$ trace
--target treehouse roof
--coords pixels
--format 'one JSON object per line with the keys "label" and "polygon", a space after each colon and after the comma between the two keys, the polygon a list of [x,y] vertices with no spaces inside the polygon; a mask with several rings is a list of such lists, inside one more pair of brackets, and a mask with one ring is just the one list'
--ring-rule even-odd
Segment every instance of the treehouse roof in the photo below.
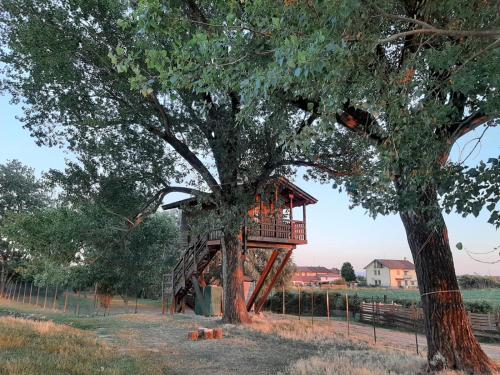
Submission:
{"label": "treehouse roof", "polygon": [[[280,190],[280,196],[286,202],[290,202],[290,196],[293,196],[293,206],[300,206],[318,203],[317,199],[312,196],[284,177],[279,177],[270,182],[269,185],[276,184]],[[191,197],[186,199],[181,200],[163,205],[162,208],[165,210],[176,208],[181,208],[184,206],[193,206],[198,203],[198,199],[195,197]],[[203,208],[212,208],[213,204],[209,202],[202,202]]]}

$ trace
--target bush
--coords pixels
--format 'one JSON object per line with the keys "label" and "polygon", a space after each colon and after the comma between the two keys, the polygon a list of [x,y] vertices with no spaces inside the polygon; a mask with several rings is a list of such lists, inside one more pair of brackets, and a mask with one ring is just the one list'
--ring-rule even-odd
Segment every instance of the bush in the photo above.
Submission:
{"label": "bush", "polygon": [[466,289],[474,289],[495,288],[500,288],[500,282],[491,277],[475,275],[463,275],[458,277],[458,281],[461,288]]}
{"label": "bush", "polygon": [[489,303],[485,301],[481,301],[479,302],[465,302],[466,309],[469,311],[473,313],[477,313],[486,314],[484,313],[494,312],[494,310],[493,306]]}

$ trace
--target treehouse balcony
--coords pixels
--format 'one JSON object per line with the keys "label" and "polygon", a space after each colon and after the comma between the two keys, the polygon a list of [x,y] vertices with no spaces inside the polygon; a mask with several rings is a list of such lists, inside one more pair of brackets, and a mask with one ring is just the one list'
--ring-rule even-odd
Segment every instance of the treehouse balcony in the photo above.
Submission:
{"label": "treehouse balcony", "polygon": [[[251,218],[245,227],[242,232],[241,238],[244,242],[246,235],[247,247],[269,247],[264,244],[282,244],[299,245],[307,243],[306,222],[301,220],[294,220],[275,218]],[[222,237],[222,229],[210,231],[208,245],[219,245]]]}

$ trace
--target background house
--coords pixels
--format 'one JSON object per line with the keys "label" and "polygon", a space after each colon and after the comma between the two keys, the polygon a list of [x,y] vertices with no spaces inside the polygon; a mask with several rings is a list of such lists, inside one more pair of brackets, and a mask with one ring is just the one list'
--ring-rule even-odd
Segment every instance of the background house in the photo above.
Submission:
{"label": "background house", "polygon": [[367,285],[396,288],[416,288],[418,285],[414,266],[410,261],[406,260],[375,259],[364,268],[366,271]]}
{"label": "background house", "polygon": [[306,285],[311,286],[317,286],[321,284],[325,284],[332,283],[337,280],[341,279],[340,272],[337,268],[333,268],[329,269],[325,267],[319,266],[298,266],[296,271],[293,276],[292,281],[293,285],[298,286],[302,286]]}

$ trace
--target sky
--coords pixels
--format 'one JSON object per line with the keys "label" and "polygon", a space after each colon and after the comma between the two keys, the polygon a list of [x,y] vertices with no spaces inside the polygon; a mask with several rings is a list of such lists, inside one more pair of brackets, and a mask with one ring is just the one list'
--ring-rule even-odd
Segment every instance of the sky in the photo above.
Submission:
{"label": "sky", "polygon": [[[400,219],[397,215],[373,218],[369,217],[362,208],[349,209],[349,201],[345,193],[339,193],[332,189],[330,185],[322,185],[318,183],[297,178],[294,182],[317,199],[319,203],[307,207],[308,245],[298,246],[294,253],[294,261],[299,265],[335,267],[340,268],[343,262],[350,261],[357,273],[363,271],[363,267],[376,258],[389,259],[411,259],[404,229]],[[16,118],[22,115],[22,106],[9,104],[9,97],[0,95],[0,163],[10,160],[17,159],[35,169],[38,174],[51,168],[64,169],[65,159],[74,157],[65,150],[56,148],[38,147],[33,139]],[[465,252],[456,249],[455,244],[461,241],[470,252],[487,252],[500,245],[500,232],[487,222],[488,216],[485,209],[478,217],[463,218],[455,214],[445,216],[456,268],[458,274],[469,274],[500,275],[500,263],[488,264],[474,260]],[[500,127],[488,130],[479,147],[471,156],[468,162],[476,162],[500,155]],[[479,135],[483,129],[478,129],[461,142],[453,151],[452,155],[455,159],[468,154],[473,144],[470,140]],[[498,253],[488,256],[474,255],[485,262],[498,260]]]}

